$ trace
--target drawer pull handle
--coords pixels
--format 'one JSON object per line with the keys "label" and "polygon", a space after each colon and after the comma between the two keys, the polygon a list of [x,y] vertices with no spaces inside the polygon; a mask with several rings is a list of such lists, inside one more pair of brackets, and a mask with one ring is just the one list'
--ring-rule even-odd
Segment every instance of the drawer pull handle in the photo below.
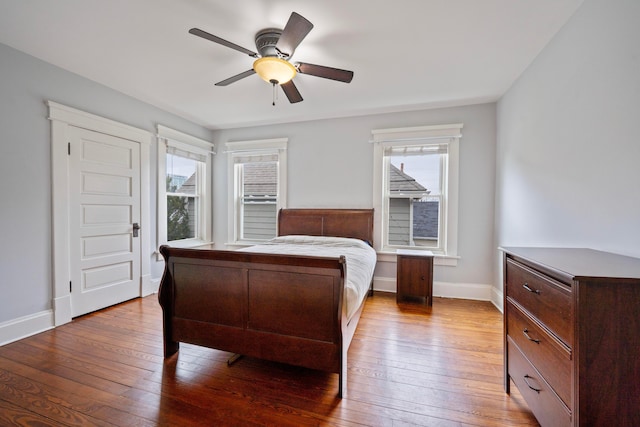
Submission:
{"label": "drawer pull handle", "polygon": [[529,286],[527,282],[526,281],[523,285],[523,288],[532,293],[539,294],[540,294],[540,290],[536,289],[535,290],[530,287]]}
{"label": "drawer pull handle", "polygon": [[529,379],[534,379],[534,378],[530,376],[527,374],[528,375],[524,375],[524,380],[527,386],[532,390],[539,394],[541,391],[541,389],[536,388],[531,385],[528,380]]}
{"label": "drawer pull handle", "polygon": [[534,339],[529,336],[528,331],[529,333],[528,329],[525,328],[523,331],[524,336],[530,341],[537,343],[535,344],[540,344],[540,340],[538,339]]}

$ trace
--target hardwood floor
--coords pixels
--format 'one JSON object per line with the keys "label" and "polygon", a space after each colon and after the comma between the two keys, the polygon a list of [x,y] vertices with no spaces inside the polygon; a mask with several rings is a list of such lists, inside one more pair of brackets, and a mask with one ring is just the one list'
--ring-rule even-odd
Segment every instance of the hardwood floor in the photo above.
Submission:
{"label": "hardwood floor", "polygon": [[53,330],[0,347],[0,425],[39,426],[156,426],[266,426],[309,426],[316,425],[359,426],[537,426],[536,422],[516,388],[507,396],[503,389],[502,315],[488,302],[435,298],[432,308],[396,303],[394,294],[376,293],[367,303],[349,352],[347,397],[339,401],[336,397],[339,376],[244,357],[231,367],[226,364],[229,353],[183,344],[178,354],[165,361],[162,356],[161,311],[155,295],[135,300],[82,317]]}

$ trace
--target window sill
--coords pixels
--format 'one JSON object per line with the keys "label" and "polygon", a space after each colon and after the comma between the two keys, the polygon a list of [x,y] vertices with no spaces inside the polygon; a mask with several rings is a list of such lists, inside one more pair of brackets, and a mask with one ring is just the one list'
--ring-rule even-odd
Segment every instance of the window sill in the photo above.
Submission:
{"label": "window sill", "polygon": [[[434,265],[456,267],[460,256],[436,254],[434,254]],[[389,251],[390,250],[376,251],[377,255],[377,261],[384,262],[391,262],[395,263],[397,259],[397,255],[395,250]],[[225,246],[231,250],[249,247],[263,242],[235,242],[233,243],[225,243]]]}
{"label": "window sill", "polygon": [[[458,260],[462,257],[455,255],[450,255],[434,254],[434,265],[447,266],[453,267],[457,266]],[[395,263],[397,258],[396,250],[383,250],[381,251],[377,251],[377,260],[383,262],[391,262]]]}
{"label": "window sill", "polygon": [[244,248],[253,246],[265,243],[267,241],[242,241],[240,242],[233,242],[225,243],[225,246],[231,250]]}
{"label": "window sill", "polygon": [[[212,245],[215,243],[203,240],[191,239],[187,240],[168,242],[162,245],[167,245],[172,247],[181,248],[194,248],[207,245]],[[159,251],[159,246],[153,253],[156,257],[156,261],[165,261]]]}

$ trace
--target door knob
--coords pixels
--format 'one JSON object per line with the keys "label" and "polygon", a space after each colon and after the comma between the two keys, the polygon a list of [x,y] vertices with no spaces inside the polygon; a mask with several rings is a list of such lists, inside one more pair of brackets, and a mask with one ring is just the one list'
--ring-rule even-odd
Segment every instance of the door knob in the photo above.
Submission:
{"label": "door knob", "polygon": [[139,232],[140,228],[140,225],[137,223],[133,223],[133,237],[138,237]]}

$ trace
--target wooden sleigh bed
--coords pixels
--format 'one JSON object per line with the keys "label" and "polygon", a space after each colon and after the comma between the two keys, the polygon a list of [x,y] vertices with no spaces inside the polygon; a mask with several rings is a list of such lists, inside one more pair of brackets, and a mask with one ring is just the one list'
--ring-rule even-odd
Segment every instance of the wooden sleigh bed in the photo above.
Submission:
{"label": "wooden sleigh bed", "polygon": [[[347,352],[365,302],[364,296],[348,319],[345,307],[345,278],[347,267],[345,257],[325,257],[255,253],[249,251],[236,251],[174,248],[162,245],[160,251],[166,262],[158,297],[163,311],[164,355],[169,357],[178,351],[180,342],[199,345],[239,354],[339,374],[338,396],[342,397],[346,390]],[[372,242],[373,226],[373,209],[286,209],[280,211],[278,217],[278,236],[294,235],[347,237]]]}

